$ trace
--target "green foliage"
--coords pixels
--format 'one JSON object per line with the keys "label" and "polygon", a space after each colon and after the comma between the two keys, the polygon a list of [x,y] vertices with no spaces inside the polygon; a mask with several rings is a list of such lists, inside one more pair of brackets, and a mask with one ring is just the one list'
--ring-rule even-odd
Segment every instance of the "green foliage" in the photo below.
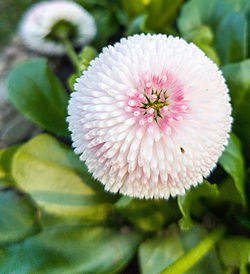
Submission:
{"label": "green foliage", "polygon": [[241,0],[237,1],[233,0],[212,0],[208,2],[201,0],[191,0],[186,2],[182,7],[181,13],[177,20],[178,26],[182,35],[200,26],[204,25],[211,26],[212,29],[216,29],[224,16],[231,12],[242,12],[247,13],[249,8],[249,2],[246,0]]}
{"label": "green foliage", "polygon": [[20,64],[10,72],[8,79],[8,94],[11,101],[18,110],[30,120],[44,128],[58,135],[68,135],[66,119],[66,110],[68,97],[61,83],[48,68],[46,59],[36,59]]}
{"label": "green foliage", "polygon": [[140,245],[139,250],[139,259],[140,263],[141,273],[146,274],[157,274],[168,266],[181,256],[184,252],[183,246],[178,233],[171,233],[169,234],[156,236],[148,239]]}
{"label": "green foliage", "polygon": [[6,273],[96,273],[115,273],[122,269],[128,262],[132,258],[141,239],[140,234],[125,229],[120,231],[112,229],[105,229],[101,227],[89,228],[80,226],[76,227],[66,227],[46,229],[41,233],[29,238],[22,242],[3,248],[0,252],[0,258],[1,272]]}
{"label": "green foliage", "polygon": [[82,70],[86,70],[88,67],[92,59],[93,60],[98,54],[95,48],[90,46],[85,46],[81,52],[80,51],[79,58],[82,66],[81,68]]}
{"label": "green foliage", "polygon": [[72,73],[68,79],[68,87],[72,93],[74,90],[74,85],[76,81],[76,79],[80,77],[80,74],[76,73],[73,73],[73,75]]}
{"label": "green foliage", "polygon": [[25,195],[17,189],[11,188],[5,188],[0,189],[0,225],[0,246],[2,245],[21,240],[34,233],[39,230],[39,226],[38,217],[39,211],[27,195]]}
{"label": "green foliage", "polygon": [[146,28],[147,15],[146,14],[140,15],[139,15],[134,18],[130,23],[128,26],[127,31],[127,33],[126,33],[128,36],[131,35],[142,32],[148,33],[151,32],[153,32]]}
{"label": "green foliage", "polygon": [[12,161],[13,156],[16,152],[19,147],[20,147],[19,145],[15,145],[15,146],[7,148],[7,149],[0,150],[0,188],[1,190],[1,186],[9,185],[13,185],[13,179],[11,175]]}
{"label": "green foliage", "polygon": [[97,35],[98,39],[96,39],[93,43],[93,44],[98,50],[107,45],[109,38],[116,34],[119,28],[119,24],[118,24],[116,16],[116,12],[115,10],[97,8],[98,9],[94,9],[92,15],[94,16],[97,26],[98,31]]}
{"label": "green foliage", "polygon": [[46,214],[60,218],[60,222],[95,224],[104,222],[111,213],[111,206],[109,202],[115,199],[113,195],[105,194],[101,185],[93,179],[91,175],[87,172],[86,166],[81,162],[71,149],[58,141],[49,135],[44,134],[36,137],[21,147],[14,156],[13,163],[12,174],[15,180],[17,186],[30,195],[37,203]]}
{"label": "green foliage", "polygon": [[80,65],[80,69],[81,73],[72,73],[68,79],[68,86],[71,91],[74,91],[74,83],[75,83],[77,78],[81,76],[82,71],[87,70],[88,67],[90,63],[97,55],[98,54],[95,48],[90,46],[85,46],[78,56]]}
{"label": "green foliage", "polygon": [[[10,0],[6,1],[2,0],[0,2],[0,10],[5,12],[1,12],[0,36],[0,48],[6,44],[9,40],[11,36],[15,31],[19,21],[22,15],[25,10],[26,9],[37,2],[39,2],[39,0]],[[15,17],[10,15],[15,14]]]}
{"label": "green foliage", "polygon": [[[174,230],[164,234],[164,232],[160,235],[148,239],[140,245],[139,250],[139,259],[140,263],[141,273],[146,274],[153,274],[159,273],[163,270],[169,266],[200,242],[207,233],[200,226],[195,226],[188,231],[183,232],[175,231]],[[190,273],[197,273],[201,274],[210,273],[220,273],[220,266],[218,260],[216,256],[215,250],[211,249],[203,258],[199,263],[195,265],[189,270],[185,272],[186,274]]]}
{"label": "green foliage", "polygon": [[240,273],[247,273],[247,271],[246,267],[249,262],[250,248],[250,238],[238,237],[234,236],[236,237],[232,237],[226,238],[221,240],[218,244],[219,257],[220,257],[224,265],[230,269],[232,267],[237,267],[241,269]]}
{"label": "green foliage", "polygon": [[196,208],[194,210],[200,214],[204,211],[204,205],[200,201],[201,198],[213,198],[220,194],[219,193],[217,185],[213,185],[208,182],[209,181],[204,181],[203,183],[196,187],[191,187],[191,189],[183,196],[178,196],[177,200],[181,212],[183,216],[179,223],[181,228],[184,230],[190,229],[192,227],[193,223],[191,216],[191,212],[192,208]]}
{"label": "green foliage", "polygon": [[134,33],[147,32],[153,32],[172,33],[173,31],[172,27],[183,0],[139,0],[133,1],[135,0],[125,1],[123,3],[123,7],[127,17],[128,29],[128,36]]}
{"label": "green foliage", "polygon": [[243,14],[239,12],[231,12],[226,15],[222,20],[217,29],[217,38],[215,42],[215,46],[219,55],[221,58],[221,63],[224,64],[237,62],[245,59],[247,52],[247,23],[245,18]]}
{"label": "green foliage", "polygon": [[[236,0],[213,0],[209,1],[197,0],[191,0],[182,6],[181,13],[177,21],[178,27],[182,36],[188,40],[194,42],[198,46],[214,61],[218,64],[224,64],[238,62],[244,60],[247,56],[247,52],[248,42],[250,38],[247,28],[248,13],[250,10],[250,5],[248,1],[244,0],[234,1]],[[200,33],[196,33],[194,32],[201,28],[209,28],[211,39],[205,43],[203,42],[201,47],[197,39],[199,39]],[[204,44],[210,47],[208,51],[204,46]],[[207,34],[203,30],[203,35]]]}
{"label": "green foliage", "polygon": [[219,161],[220,164],[225,170],[229,175],[231,175],[234,180],[235,186],[241,197],[241,199],[244,206],[246,204],[246,200],[244,186],[244,160],[241,151],[241,146],[240,141],[237,137],[237,136],[232,133],[231,134],[228,145],[227,147]]}
{"label": "green foliage", "polygon": [[117,212],[126,218],[134,225],[142,230],[149,232],[160,231],[165,225],[170,223],[178,219],[179,215],[179,211],[177,207],[176,201],[171,199],[167,201],[161,200],[152,200],[148,201],[146,200],[135,199],[128,197],[124,196],[119,199],[115,204],[115,208]]}
{"label": "green foliage", "polygon": [[[225,233],[225,228],[222,226],[218,226],[217,228],[210,232],[197,244],[189,250],[173,263],[161,272],[162,274],[181,273],[185,272],[184,273],[188,270],[200,260],[205,255],[209,252],[214,245]],[[200,270],[191,271],[191,273],[197,273],[205,271],[205,270],[210,267],[203,266]],[[212,272],[217,272],[219,273],[221,272],[214,269]]]}
{"label": "green foliage", "polygon": [[250,76],[249,78],[250,72],[250,59],[245,60],[239,63],[226,65],[227,66],[222,67],[223,74],[225,75],[230,92],[231,100],[232,100],[233,114],[234,120],[233,129],[240,138],[243,144],[243,152],[245,152],[245,155],[248,160],[250,159],[249,156],[250,146],[249,140],[250,140],[250,126],[246,126],[250,124]]}
{"label": "green foliage", "polygon": [[141,14],[145,12],[145,10],[147,2],[151,2],[150,1],[136,0],[122,0],[123,8],[127,15],[129,21]]}
{"label": "green foliage", "polygon": [[168,33],[170,28],[174,22],[177,14],[183,1],[184,0],[150,0],[147,8],[148,14],[147,26],[156,32],[161,32]]}
{"label": "green foliage", "polygon": [[220,182],[219,189],[220,194],[219,197],[216,198],[218,199],[212,200],[212,202],[215,206],[217,201],[217,203],[221,203],[226,202],[231,204],[231,205],[235,204],[239,204],[244,206],[244,201],[241,196],[239,191],[237,190],[235,182],[232,178],[228,177],[225,179],[224,179]]}

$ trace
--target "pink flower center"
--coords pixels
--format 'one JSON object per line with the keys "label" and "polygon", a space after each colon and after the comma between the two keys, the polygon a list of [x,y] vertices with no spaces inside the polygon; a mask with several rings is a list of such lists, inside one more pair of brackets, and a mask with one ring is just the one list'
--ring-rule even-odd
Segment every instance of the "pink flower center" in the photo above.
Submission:
{"label": "pink flower center", "polygon": [[178,123],[187,117],[190,112],[189,101],[184,99],[184,94],[183,87],[180,82],[175,79],[169,72],[164,72],[159,75],[145,74],[141,78],[136,88],[132,88],[127,92],[128,98],[125,111],[133,114],[138,123],[142,126],[152,124],[154,121],[167,135],[171,135],[174,131]]}

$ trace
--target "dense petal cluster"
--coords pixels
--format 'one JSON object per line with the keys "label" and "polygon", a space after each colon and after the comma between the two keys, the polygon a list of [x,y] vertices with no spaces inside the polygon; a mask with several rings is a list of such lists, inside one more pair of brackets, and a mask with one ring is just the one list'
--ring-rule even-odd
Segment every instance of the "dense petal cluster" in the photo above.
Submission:
{"label": "dense petal cluster", "polygon": [[65,24],[64,25],[69,29],[71,38],[69,37],[72,43],[76,46],[80,46],[86,44],[92,40],[96,34],[96,26],[93,17],[88,12],[75,2],[55,0],[57,1],[45,1],[34,5],[26,12],[21,21],[19,31],[25,45],[33,50],[50,55],[61,55],[65,53],[65,49],[61,42],[54,38],[52,34],[54,26]]}
{"label": "dense petal cluster", "polygon": [[227,142],[232,121],[230,100],[227,87],[221,72],[213,62],[198,48],[193,44],[189,44],[182,39],[175,37],[163,35],[146,35],[142,34],[122,39],[113,46],[106,47],[77,81],[74,92],[70,100],[68,121],[76,154],[81,154],[80,159],[86,161],[89,171],[93,173],[94,177],[102,182],[107,190],[141,198],[167,198],[171,196],[184,194],[186,189],[203,181],[203,177],[207,177],[215,166]]}

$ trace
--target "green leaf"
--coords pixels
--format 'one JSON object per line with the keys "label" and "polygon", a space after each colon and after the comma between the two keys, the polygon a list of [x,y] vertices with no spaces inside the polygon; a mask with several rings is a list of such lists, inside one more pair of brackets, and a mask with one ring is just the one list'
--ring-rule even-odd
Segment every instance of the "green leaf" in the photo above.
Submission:
{"label": "green leaf", "polygon": [[82,51],[79,55],[79,57],[81,64],[81,70],[85,70],[87,69],[89,65],[91,60],[93,60],[98,54],[95,48],[90,46],[85,46]]}
{"label": "green leaf", "polygon": [[116,202],[115,207],[116,211],[123,216],[129,220],[134,225],[142,230],[150,232],[157,231],[161,230],[164,226],[172,221],[177,220],[180,216],[178,208],[176,202],[176,200],[170,199],[168,201],[164,200],[144,200],[136,199],[124,196]]}
{"label": "green leaf", "polygon": [[214,38],[213,32],[209,26],[200,26],[196,28],[185,34],[183,38],[189,42],[192,41],[197,44],[201,43],[204,44],[208,45],[212,45]]}
{"label": "green leaf", "polygon": [[176,16],[180,8],[183,1],[184,0],[151,0],[147,8],[148,16],[149,14],[148,19],[146,25],[149,29],[151,29],[156,32],[164,32],[166,29],[166,27],[171,27],[171,26],[174,22],[176,18]]}
{"label": "green leaf", "polygon": [[228,202],[232,204],[233,203],[242,205],[242,197],[237,189],[234,181],[231,177],[228,177],[222,181],[219,186],[219,190],[220,194],[218,198],[212,201],[212,203],[215,207],[217,201],[218,204],[221,204],[221,202]]}
{"label": "green leaf", "polygon": [[[139,250],[139,258],[141,273],[144,274],[155,274],[160,272],[173,263],[193,247],[199,243],[206,233],[204,230],[197,226],[195,226],[188,231],[183,232],[179,233],[178,231],[170,231],[166,233],[163,232],[162,234],[148,239],[140,245]],[[221,273],[219,264],[215,255],[215,251],[211,250],[210,252],[206,254],[202,260],[197,264],[193,266],[190,270],[184,273],[197,273],[201,274],[206,273]]]}
{"label": "green leaf", "polygon": [[140,32],[159,32],[166,33],[170,32],[171,27],[175,20],[176,16],[183,1],[184,0],[123,0],[123,8],[127,16],[128,20],[128,29],[127,33],[129,35]]}
{"label": "green leaf", "polygon": [[191,216],[192,209],[193,210],[202,210],[203,204],[199,203],[199,199],[204,198],[213,198],[218,196],[219,195],[219,191],[217,185],[213,184],[210,184],[208,181],[204,180],[204,182],[198,186],[197,187],[193,187],[183,196],[178,196],[177,200],[178,202],[179,208],[183,216],[179,223],[182,229],[185,230],[190,229],[191,226],[192,228],[193,222]]}
{"label": "green leaf", "polygon": [[208,1],[198,0],[190,0],[185,3],[182,7],[180,15],[178,18],[177,23],[179,29],[182,35],[184,35],[196,28],[200,26],[204,25],[210,26],[214,30],[217,28],[220,22],[225,15],[233,11],[237,12],[246,11],[249,4],[248,0],[237,0],[239,1],[231,0],[212,0]]}
{"label": "green leaf", "polygon": [[83,71],[87,69],[90,64],[91,60],[93,60],[98,54],[95,48],[90,46],[85,46],[78,56],[80,61],[80,72],[71,74],[68,79],[68,85],[69,89],[73,92],[74,90],[74,85],[76,81],[76,79],[80,77]]}
{"label": "green leaf", "polygon": [[192,0],[183,5],[179,18],[178,16],[177,24],[181,34],[184,38],[189,36],[189,34],[203,26],[210,28],[214,37],[213,44],[209,44],[210,46],[214,46],[217,51],[219,59],[221,60],[223,64],[230,62],[236,62],[245,58],[247,49],[247,42],[249,39],[249,35],[246,30],[247,14],[250,10],[250,5],[248,0],[212,0],[208,1],[198,0]]}
{"label": "green leaf", "polygon": [[225,239],[222,239],[218,244],[218,250],[219,256],[224,265],[228,267],[236,267],[240,268],[245,265],[249,264],[250,254],[250,239],[245,237],[235,236],[234,237],[230,237]]}
{"label": "green leaf", "polygon": [[128,26],[127,33],[126,32],[127,36],[142,32],[147,33],[151,31],[146,28],[146,22],[148,15],[146,14],[142,14],[144,15],[140,15],[136,16]]}
{"label": "green leaf", "polygon": [[39,229],[39,225],[38,216],[39,212],[31,200],[19,190],[14,188],[7,187],[0,189],[0,246],[4,244],[8,244],[13,242],[22,240],[26,237],[37,232]]}
{"label": "green leaf", "polygon": [[243,205],[246,205],[246,199],[244,189],[244,160],[241,151],[241,145],[240,141],[235,134],[231,133],[228,146],[219,160],[219,163],[228,174],[231,175],[234,180],[235,186],[241,197],[241,198]]}
{"label": "green leaf", "polygon": [[8,95],[11,101],[20,112],[29,119],[47,130],[59,135],[68,135],[67,124],[65,120],[68,97],[61,83],[51,72],[48,67],[46,59],[35,59],[18,65],[18,66],[11,71],[8,77]]}
{"label": "green leaf", "polygon": [[21,145],[17,145],[1,150],[0,151],[0,189],[2,183],[2,186],[7,185],[13,185],[14,183],[13,179],[11,175],[11,170],[12,160],[14,155],[20,146]]}
{"label": "green leaf", "polygon": [[103,223],[112,212],[112,206],[110,202],[114,200],[114,195],[108,194],[103,191],[103,187],[96,181],[92,177],[87,171],[86,167],[73,152],[70,148],[59,142],[54,138],[46,134],[42,134],[29,141],[20,148],[14,156],[12,173],[17,185],[32,197],[42,209],[45,213],[56,217],[60,219],[59,223],[66,222],[92,224]]}
{"label": "green leaf", "polygon": [[147,240],[140,245],[139,250],[139,259],[141,271],[142,274],[156,274],[163,270],[177,259],[184,254],[184,250],[181,241],[180,237],[177,233],[173,233],[168,235],[162,235],[147,239]]}
{"label": "green leaf", "polygon": [[219,66],[220,64],[220,60],[217,54],[217,53],[213,47],[214,35],[210,27],[208,26],[204,26],[202,25],[192,30],[184,35],[184,39],[188,41],[188,42],[192,42],[196,44],[202,51],[204,51],[207,56]]}
{"label": "green leaf", "polygon": [[[245,60],[236,64],[230,64],[223,67],[222,70],[227,82],[228,86],[230,90],[230,94],[232,102],[233,110],[233,115],[234,119],[233,130],[237,135],[241,139],[243,148],[243,153],[250,150],[250,127],[245,125],[250,125],[250,76],[249,78],[250,72],[250,59]],[[249,159],[249,153],[246,153],[246,158]]]}
{"label": "green leaf", "polygon": [[7,247],[0,252],[0,258],[1,272],[6,273],[63,273],[67,274],[74,273],[115,273],[120,271],[131,259],[136,251],[137,246],[141,240],[140,234],[125,229],[120,231],[101,227],[90,228],[82,227],[67,227],[63,228],[56,228],[45,230],[41,233],[30,238],[18,244]]}
{"label": "green leaf", "polygon": [[218,53],[223,64],[232,63],[240,61],[245,59],[247,54],[247,23],[244,15],[238,12],[229,12],[223,19],[217,29],[217,38],[215,42],[215,46]]}
{"label": "green leaf", "polygon": [[70,75],[68,79],[68,86],[71,92],[72,91],[73,93],[74,89],[74,85],[76,81],[77,78],[81,76],[77,73],[74,73]]}
{"label": "green leaf", "polygon": [[[218,226],[213,230],[205,235],[200,242],[193,247],[184,254],[173,263],[161,272],[161,274],[182,273],[201,273],[206,272],[210,265],[201,265],[201,268],[196,262],[200,262],[202,258],[207,255],[217,242],[225,233],[226,229],[222,226]],[[208,273],[221,273],[218,262],[214,270],[209,270]],[[214,259],[216,262],[216,257]]]}
{"label": "green leaf", "polygon": [[145,8],[144,1],[142,0],[122,0],[123,9],[126,13],[129,21],[130,21],[139,15],[145,12]]}
{"label": "green leaf", "polygon": [[215,63],[219,66],[220,64],[220,60],[217,53],[212,46],[211,46],[207,44],[197,43],[196,45],[205,53],[207,57],[208,57]]}
{"label": "green leaf", "polygon": [[97,38],[93,43],[95,47],[99,50],[100,49],[108,44],[108,40],[118,31],[119,25],[117,21],[117,19],[115,15],[116,11],[113,11],[109,9],[97,9],[97,8],[93,10],[92,14],[94,17],[97,26],[98,32],[96,36]]}

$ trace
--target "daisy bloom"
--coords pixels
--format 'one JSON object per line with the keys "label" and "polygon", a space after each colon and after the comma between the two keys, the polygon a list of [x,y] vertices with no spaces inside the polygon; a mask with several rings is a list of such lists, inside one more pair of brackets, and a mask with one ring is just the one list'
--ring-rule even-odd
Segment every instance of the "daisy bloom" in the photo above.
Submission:
{"label": "daisy bloom", "polygon": [[227,142],[232,121],[230,100],[227,87],[221,72],[213,62],[197,47],[177,37],[162,35],[147,35],[141,34],[122,39],[113,46],[106,47],[77,81],[74,92],[69,103],[69,128],[72,133],[73,145],[77,154],[81,154],[80,159],[86,162],[87,167],[94,177],[104,184],[106,190],[140,198],[166,198],[177,195],[183,195],[186,189],[203,181],[203,177],[207,177],[215,166]]}
{"label": "daisy bloom", "polygon": [[43,54],[52,55],[61,55],[65,53],[65,49],[59,36],[64,36],[72,42],[76,46],[81,46],[90,42],[94,37],[96,33],[96,26],[93,17],[84,9],[79,5],[70,1],[45,1],[34,5],[26,12],[21,21],[19,31],[22,39],[26,46],[33,50],[37,51]]}

